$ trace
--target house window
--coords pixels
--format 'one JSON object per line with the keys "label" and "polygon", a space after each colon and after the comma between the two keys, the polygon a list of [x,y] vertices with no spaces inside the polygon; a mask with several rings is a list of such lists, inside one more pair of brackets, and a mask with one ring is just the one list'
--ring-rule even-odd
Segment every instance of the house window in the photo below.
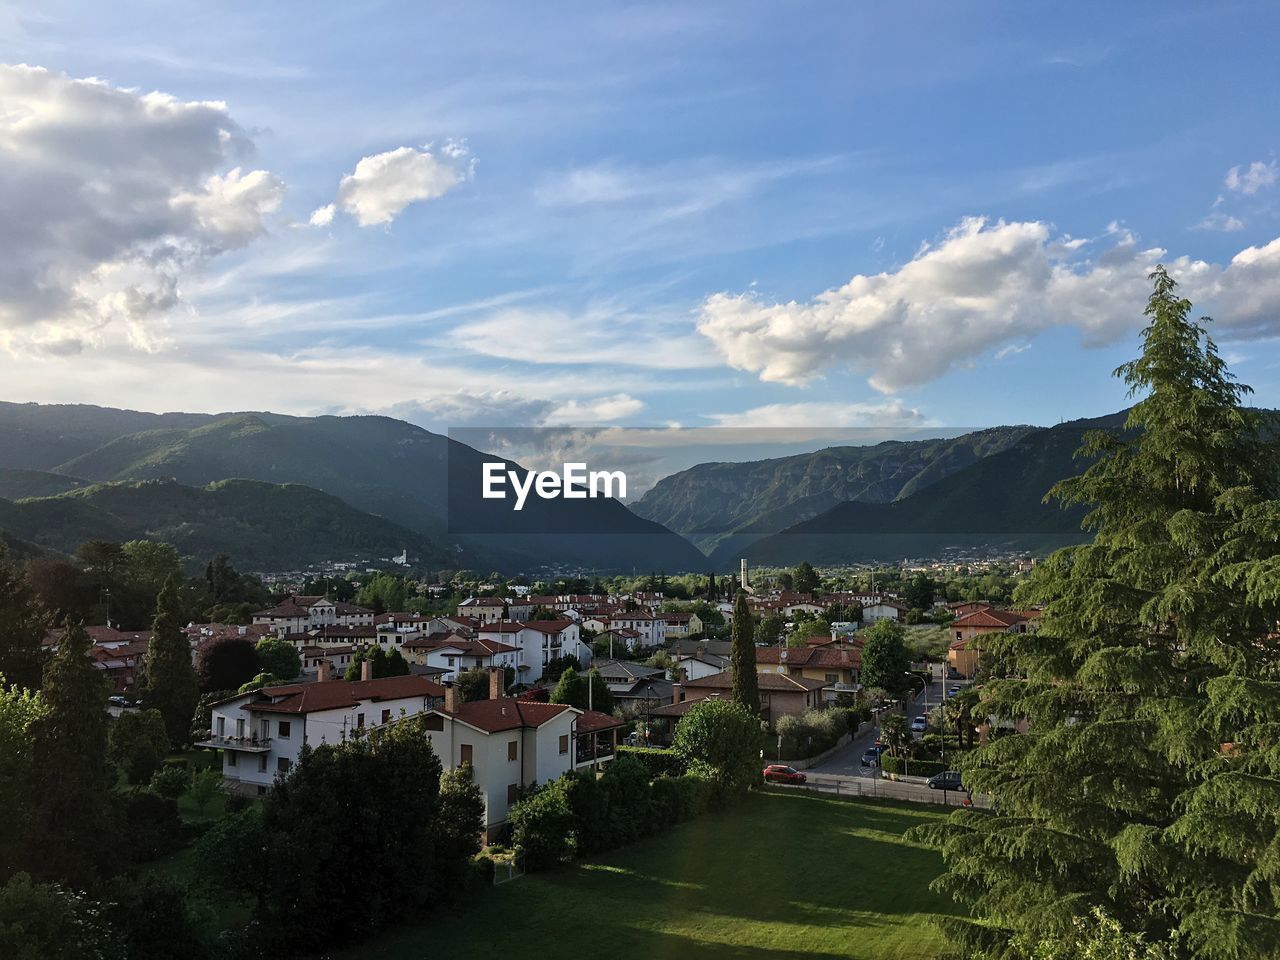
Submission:
{"label": "house window", "polygon": [[365,725],[365,715],[362,711],[362,713],[357,714],[356,723],[356,728],[363,728]]}
{"label": "house window", "polygon": [[455,657],[446,657],[447,666],[452,667],[455,665]]}
{"label": "house window", "polygon": [[232,751],[226,751],[225,753],[227,766],[232,767],[237,766],[237,754]]}
{"label": "house window", "polygon": [[225,736],[225,717],[219,716],[217,719],[217,735],[221,737]]}
{"label": "house window", "polygon": [[825,674],[825,681],[832,683],[838,682],[838,674],[834,673],[829,673]]}
{"label": "house window", "polygon": [[518,756],[518,744],[517,740],[512,740],[507,743],[508,750],[507,748],[508,761],[513,762],[517,760]]}
{"label": "house window", "polygon": [[291,766],[291,760],[286,757],[280,757],[277,761],[277,771],[283,773],[287,773]]}
{"label": "house window", "polygon": [[266,754],[259,754],[259,772],[266,772],[267,768],[267,758]]}
{"label": "house window", "polygon": [[567,734],[559,736],[559,753],[563,755],[567,754],[569,750],[569,737]]}
{"label": "house window", "polygon": [[386,724],[391,718],[391,709],[384,709],[381,714],[381,723]]}
{"label": "house window", "polygon": [[471,744],[460,744],[460,764],[473,765],[473,748]]}
{"label": "house window", "polygon": [[283,739],[288,739],[291,735],[291,721],[280,721],[278,724],[278,736]]}
{"label": "house window", "polygon": [[963,639],[962,635],[962,631],[958,630],[955,633],[955,639],[958,641]]}
{"label": "house window", "polygon": [[518,799],[519,789],[518,784],[510,784],[507,789],[507,803],[510,805],[516,803]]}

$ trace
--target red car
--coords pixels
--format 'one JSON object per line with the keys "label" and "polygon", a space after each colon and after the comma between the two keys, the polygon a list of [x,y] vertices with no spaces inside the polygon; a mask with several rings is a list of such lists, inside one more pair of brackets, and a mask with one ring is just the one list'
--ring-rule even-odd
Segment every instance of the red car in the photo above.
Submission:
{"label": "red car", "polygon": [[764,780],[770,782],[801,784],[806,782],[807,778],[805,774],[787,765],[773,764],[764,768],[763,773]]}

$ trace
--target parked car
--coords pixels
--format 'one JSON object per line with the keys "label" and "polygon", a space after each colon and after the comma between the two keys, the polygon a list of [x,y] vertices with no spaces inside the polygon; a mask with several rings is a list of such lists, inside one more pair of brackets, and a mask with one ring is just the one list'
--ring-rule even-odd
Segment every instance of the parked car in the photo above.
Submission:
{"label": "parked car", "polygon": [[126,697],[119,695],[113,695],[108,698],[108,703],[113,706],[125,708],[132,706],[131,702]]}
{"label": "parked car", "polygon": [[932,789],[951,790],[959,791],[963,789],[961,778],[961,773],[956,771],[945,771],[932,776],[927,781],[927,786]]}
{"label": "parked car", "polygon": [[919,733],[923,734],[927,729],[928,723],[927,716],[923,715],[917,715],[911,722],[910,728],[913,733]]}
{"label": "parked car", "polygon": [[959,685],[952,685],[948,690],[948,696],[953,697],[961,693],[963,688]]}
{"label": "parked car", "polygon": [[807,775],[787,765],[772,764],[765,767],[763,773],[764,779],[769,782],[800,784],[807,782]]}

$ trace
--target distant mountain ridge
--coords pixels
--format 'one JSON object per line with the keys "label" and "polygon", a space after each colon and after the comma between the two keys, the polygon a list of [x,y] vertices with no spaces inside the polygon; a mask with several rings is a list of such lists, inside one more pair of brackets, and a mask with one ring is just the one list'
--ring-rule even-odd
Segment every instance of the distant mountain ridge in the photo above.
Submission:
{"label": "distant mountain ridge", "polygon": [[634,512],[687,536],[705,550],[723,546],[732,552],[759,538],[818,515],[844,501],[884,503],[910,495],[993,454],[1000,453],[1040,428],[1022,425],[987,428],[952,438],[886,441],[868,446],[840,446],[786,457],[741,463],[702,463],[660,480],[632,508]]}
{"label": "distant mountain ridge", "polygon": [[[707,559],[690,543],[659,525],[635,516],[616,500],[574,501],[568,513],[564,503],[538,501],[521,514],[512,514],[510,533],[475,536],[450,531],[449,479],[451,471],[479,478],[481,462],[493,459],[465,445],[400,420],[381,416],[299,417],[271,413],[191,414],[150,414],[89,406],[0,403],[0,467],[103,483],[169,479],[195,489],[221,480],[240,479],[305,486],[335,496],[351,507],[427,538],[449,567],[476,563],[511,572],[545,565],[602,570],[704,570]],[[567,533],[545,532],[547,515],[554,514]],[[9,486],[19,486],[19,476],[10,474]]]}

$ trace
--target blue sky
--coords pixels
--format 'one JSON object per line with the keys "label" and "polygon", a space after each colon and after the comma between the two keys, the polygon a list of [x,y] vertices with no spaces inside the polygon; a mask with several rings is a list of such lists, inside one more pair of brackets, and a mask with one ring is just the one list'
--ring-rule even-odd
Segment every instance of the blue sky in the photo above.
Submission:
{"label": "blue sky", "polygon": [[1280,406],[1274,338],[1280,331],[1280,242],[1275,57],[1280,11],[1274,4],[851,4],[847,3],[53,4],[30,11],[0,6],[0,62],[45,68],[3,73],[0,90],[0,398],[168,409],[392,413],[428,426],[976,426],[1100,415],[1124,404],[1110,370],[1134,352],[1149,266],[1169,261],[1260,403]]}

